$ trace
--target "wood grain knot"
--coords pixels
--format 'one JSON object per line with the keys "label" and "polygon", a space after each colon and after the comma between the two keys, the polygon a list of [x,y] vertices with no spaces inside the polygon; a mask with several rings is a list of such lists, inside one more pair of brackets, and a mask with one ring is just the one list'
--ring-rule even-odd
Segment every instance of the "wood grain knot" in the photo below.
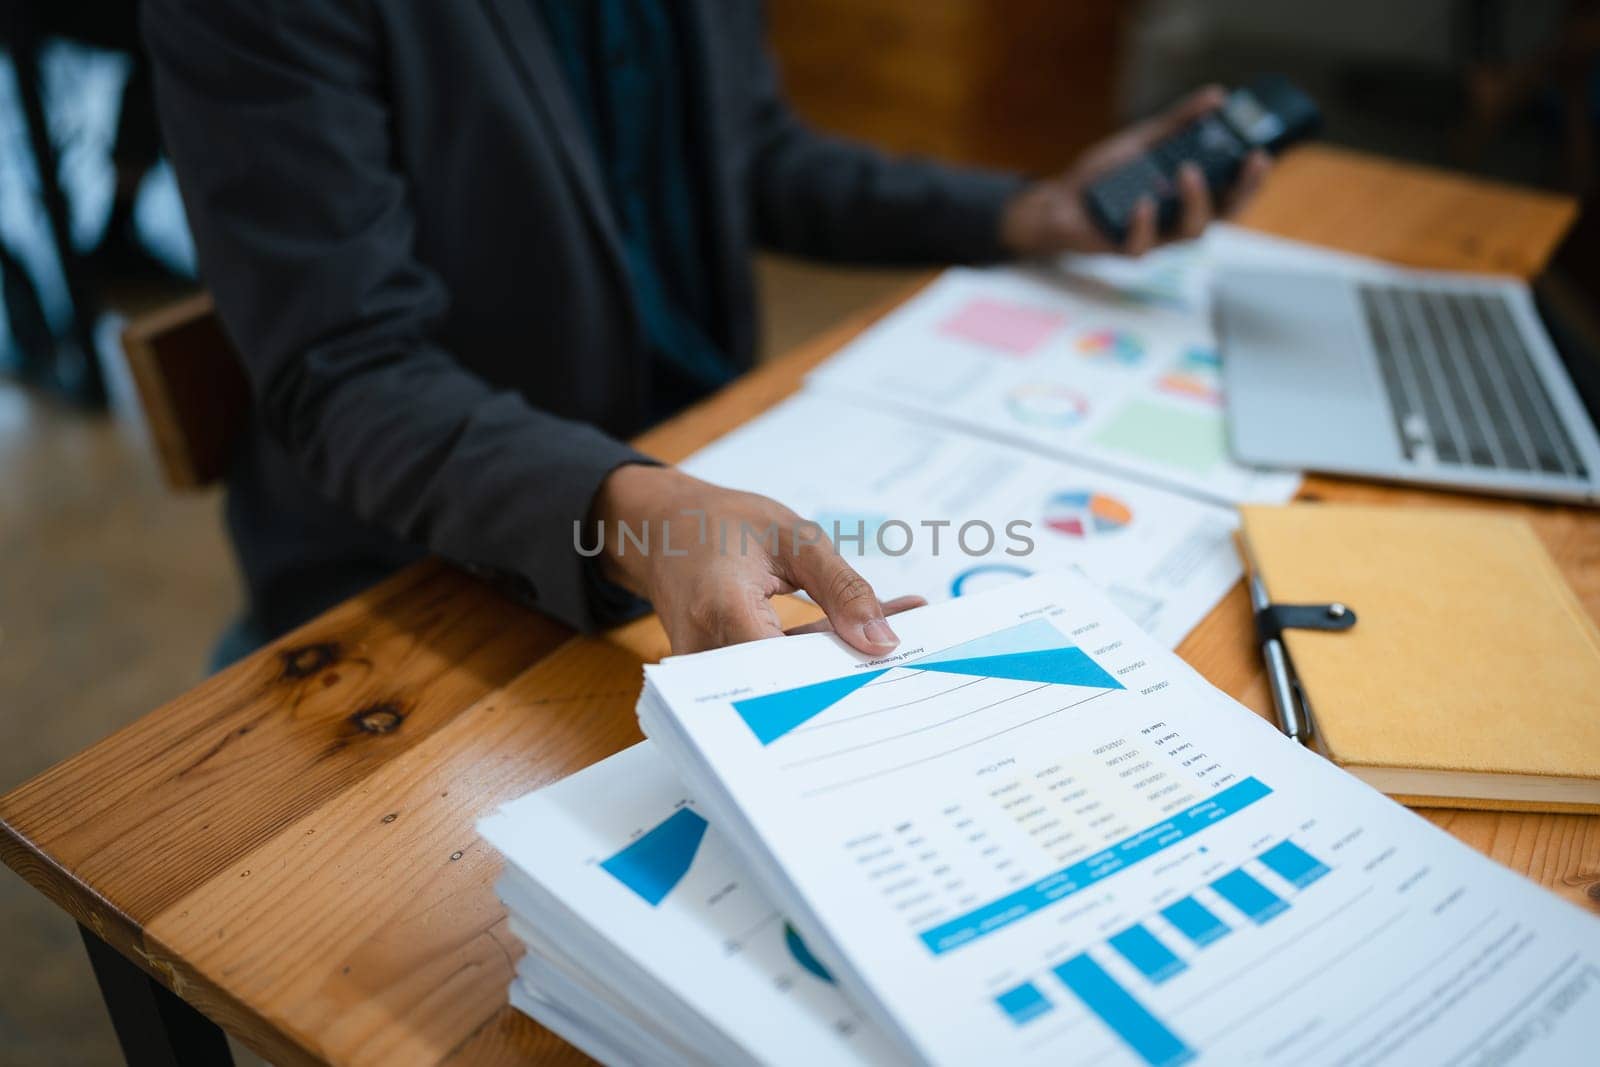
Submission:
{"label": "wood grain knot", "polygon": [[319,642],[283,650],[280,654],[282,662],[282,677],[287,680],[296,680],[310,677],[338,660],[342,651],[337,642]]}
{"label": "wood grain knot", "polygon": [[397,701],[384,701],[367,706],[350,716],[350,722],[363,732],[380,735],[392,732],[401,726],[405,718],[405,711]]}
{"label": "wood grain knot", "polygon": [[1600,881],[1595,881],[1590,884],[1585,891],[1588,898],[1596,903],[1600,903]]}

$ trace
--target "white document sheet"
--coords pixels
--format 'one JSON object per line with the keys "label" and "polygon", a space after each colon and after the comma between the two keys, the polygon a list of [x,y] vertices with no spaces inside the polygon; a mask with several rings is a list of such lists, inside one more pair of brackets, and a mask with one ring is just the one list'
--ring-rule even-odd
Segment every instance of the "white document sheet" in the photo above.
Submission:
{"label": "white document sheet", "polygon": [[1237,526],[1236,512],[1086,466],[1049,458],[928,420],[865,404],[822,387],[799,393],[704,449],[682,464],[683,470],[714,483],[769,495],[816,522],[847,558],[886,597],[915,593],[937,602],[1041,572],[1076,566],[1163,645],[1176,646],[1243,574],[1231,533]]}
{"label": "white document sheet", "polygon": [[[722,836],[708,825],[668,764],[646,742],[505,806],[481,822],[479,830],[506,858],[508,866],[498,890],[513,908],[514,931],[553,959],[581,960],[600,982],[625,980],[630,971],[643,971],[658,992],[632,1007],[641,1028],[656,1020],[685,1037],[685,1047],[643,1058],[646,1063],[722,1056],[778,1064],[886,1062],[897,1059],[883,1037],[869,1029],[795,931],[749,880]],[[573,977],[572,968],[525,963],[518,970],[525,1010],[592,1048],[596,1003],[625,1018],[630,1009]],[[607,1051],[637,1047],[632,1025],[611,1024]],[[547,917],[537,929],[523,928],[520,914],[531,909]]]}
{"label": "white document sheet", "polygon": [[1145,288],[1051,270],[950,269],[928,288],[813,371],[813,381],[939,418],[1058,457],[1090,463],[1222,502],[1280,502],[1289,498],[1300,483],[1298,474],[1257,470],[1233,462],[1228,451],[1219,358],[1208,317],[1185,303],[1192,282],[1180,249],[1162,254],[1178,261],[1169,299],[1159,284]]}
{"label": "white document sheet", "polygon": [[1600,922],[1480,855],[1286,738],[1158,647],[1080,578],[1046,575],[900,617],[901,647],[892,657],[868,661],[827,634],[759,642],[649,666],[640,719],[823,962],[884,1030],[920,1058],[943,1064],[1541,1064],[1592,1060],[1600,997]]}

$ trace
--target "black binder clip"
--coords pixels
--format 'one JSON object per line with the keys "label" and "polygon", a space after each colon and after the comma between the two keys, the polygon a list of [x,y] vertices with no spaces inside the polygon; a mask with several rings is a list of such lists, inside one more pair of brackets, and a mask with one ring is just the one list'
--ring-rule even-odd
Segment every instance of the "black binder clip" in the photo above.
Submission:
{"label": "black binder clip", "polygon": [[1254,617],[1259,640],[1263,644],[1271,640],[1281,640],[1283,630],[1294,629],[1333,631],[1346,631],[1356,625],[1357,617],[1353,609],[1339,601],[1325,604],[1270,604],[1256,611]]}

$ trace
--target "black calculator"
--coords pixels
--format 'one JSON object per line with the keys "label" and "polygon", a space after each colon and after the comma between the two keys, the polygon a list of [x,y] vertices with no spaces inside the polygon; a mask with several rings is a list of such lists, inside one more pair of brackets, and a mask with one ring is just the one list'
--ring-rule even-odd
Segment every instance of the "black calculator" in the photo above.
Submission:
{"label": "black calculator", "polygon": [[1320,124],[1320,112],[1310,97],[1281,76],[1265,76],[1229,93],[1222,107],[1177,131],[1141,156],[1095,181],[1084,193],[1087,208],[1096,225],[1119,246],[1126,240],[1133,211],[1141,197],[1149,196],[1156,202],[1158,230],[1168,234],[1177,225],[1182,210],[1176,178],[1181,164],[1191,161],[1200,167],[1214,198],[1231,186],[1250,152],[1259,148],[1274,153],[1314,132]]}

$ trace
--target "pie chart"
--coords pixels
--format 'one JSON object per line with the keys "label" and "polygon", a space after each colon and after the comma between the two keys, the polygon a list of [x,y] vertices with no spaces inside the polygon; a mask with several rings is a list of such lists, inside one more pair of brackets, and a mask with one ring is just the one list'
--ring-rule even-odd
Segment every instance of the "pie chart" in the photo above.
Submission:
{"label": "pie chart", "polygon": [[1069,388],[1052,383],[1032,383],[1016,387],[1006,396],[1006,406],[1011,415],[1020,422],[1035,426],[1061,428],[1075,426],[1086,418],[1090,409],[1089,402],[1084,396]]}
{"label": "pie chart", "polygon": [[1120,531],[1132,522],[1133,514],[1130,508],[1120,500],[1102,493],[1086,490],[1071,490],[1051,496],[1045,511],[1045,524],[1054,531],[1065,536],[1083,538]]}
{"label": "pie chart", "polygon": [[957,597],[1005,584],[1010,581],[1030,576],[1032,571],[1017,565],[1001,563],[991,563],[973,566],[957,574],[951,583],[951,595]]}
{"label": "pie chart", "polygon": [[1081,355],[1094,360],[1112,362],[1127,366],[1137,365],[1145,356],[1145,347],[1140,339],[1127,331],[1115,329],[1104,329],[1083,334],[1077,339],[1076,348]]}

